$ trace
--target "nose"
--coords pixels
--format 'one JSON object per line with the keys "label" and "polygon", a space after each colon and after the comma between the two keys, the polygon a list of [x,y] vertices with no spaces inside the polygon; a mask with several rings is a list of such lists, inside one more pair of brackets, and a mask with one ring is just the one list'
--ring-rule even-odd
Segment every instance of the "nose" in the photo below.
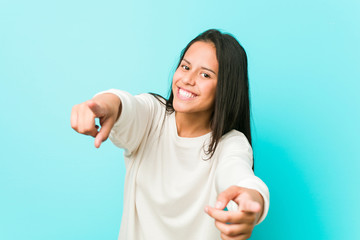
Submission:
{"label": "nose", "polygon": [[193,85],[191,86],[195,85],[196,82],[195,75],[196,74],[192,73],[189,72],[183,76],[181,80],[184,84],[189,85]]}

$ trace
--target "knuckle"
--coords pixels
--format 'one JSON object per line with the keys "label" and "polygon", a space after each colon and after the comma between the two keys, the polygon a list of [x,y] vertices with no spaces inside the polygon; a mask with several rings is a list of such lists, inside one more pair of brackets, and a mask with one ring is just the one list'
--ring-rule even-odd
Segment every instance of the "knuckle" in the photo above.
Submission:
{"label": "knuckle", "polygon": [[89,101],[86,101],[78,105],[78,109],[79,108],[83,109],[88,108],[87,103]]}
{"label": "knuckle", "polygon": [[81,126],[83,127],[79,127],[79,131],[78,132],[85,135],[89,135],[91,133],[91,129],[88,127],[87,127]]}
{"label": "knuckle", "polygon": [[229,215],[225,215],[227,216],[224,216],[224,221],[226,222],[230,222],[232,220],[230,216]]}
{"label": "knuckle", "polygon": [[77,124],[73,122],[71,122],[71,127],[75,130],[77,131]]}
{"label": "knuckle", "polygon": [[249,239],[251,237],[251,233],[247,234],[244,236],[244,239]]}
{"label": "knuckle", "polygon": [[220,233],[222,234],[220,235],[222,240],[228,240],[229,239],[224,233]]}
{"label": "knuckle", "polygon": [[223,234],[230,236],[234,234],[234,232],[230,227],[226,227],[223,232],[225,233]]}
{"label": "knuckle", "polygon": [[85,134],[88,135],[92,135],[93,132],[92,129],[88,128],[85,129]]}
{"label": "knuckle", "polygon": [[72,112],[76,111],[78,107],[78,104],[74,105],[72,108]]}
{"label": "knuckle", "polygon": [[77,130],[80,134],[85,134],[85,132],[83,128],[79,126]]}

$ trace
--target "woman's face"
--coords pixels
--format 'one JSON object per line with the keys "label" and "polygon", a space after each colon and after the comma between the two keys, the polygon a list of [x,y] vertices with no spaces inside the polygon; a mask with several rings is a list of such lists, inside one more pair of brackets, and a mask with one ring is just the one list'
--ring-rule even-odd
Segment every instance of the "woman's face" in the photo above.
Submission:
{"label": "woman's face", "polygon": [[176,71],[173,77],[172,89],[174,97],[173,102],[173,106],[176,112],[199,114],[208,117],[210,116],[213,110],[217,82],[218,68],[218,63],[216,55],[216,49],[213,43],[207,42],[199,41],[192,44],[185,54],[184,57]]}

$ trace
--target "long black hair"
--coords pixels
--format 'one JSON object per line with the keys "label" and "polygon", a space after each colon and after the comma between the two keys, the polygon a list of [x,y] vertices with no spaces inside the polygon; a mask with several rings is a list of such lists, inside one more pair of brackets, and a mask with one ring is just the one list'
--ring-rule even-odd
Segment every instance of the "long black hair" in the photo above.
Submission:
{"label": "long black hair", "polygon": [[[223,135],[234,129],[243,133],[247,138],[251,146],[252,145],[250,123],[250,108],[247,57],[245,50],[232,35],[223,33],[215,29],[211,29],[202,33],[188,43],[181,53],[177,68],[180,66],[185,54],[192,44],[199,41],[214,43],[216,50],[216,54],[219,66],[214,109],[211,119],[210,125],[212,132],[211,141],[206,152],[210,159],[213,156],[219,141]],[[166,111],[170,113],[174,112],[173,103],[174,96],[170,85],[170,95],[168,99],[165,99]]]}

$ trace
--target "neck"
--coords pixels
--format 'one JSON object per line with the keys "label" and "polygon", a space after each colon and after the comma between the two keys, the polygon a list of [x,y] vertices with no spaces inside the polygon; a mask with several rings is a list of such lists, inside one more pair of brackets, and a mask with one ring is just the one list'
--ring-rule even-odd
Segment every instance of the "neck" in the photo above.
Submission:
{"label": "neck", "polygon": [[184,113],[176,112],[175,111],[175,115],[177,130],[178,136],[182,137],[186,137],[190,138],[197,137],[204,135],[210,132],[211,131],[210,124],[210,115],[208,116],[199,116],[199,114]]}

